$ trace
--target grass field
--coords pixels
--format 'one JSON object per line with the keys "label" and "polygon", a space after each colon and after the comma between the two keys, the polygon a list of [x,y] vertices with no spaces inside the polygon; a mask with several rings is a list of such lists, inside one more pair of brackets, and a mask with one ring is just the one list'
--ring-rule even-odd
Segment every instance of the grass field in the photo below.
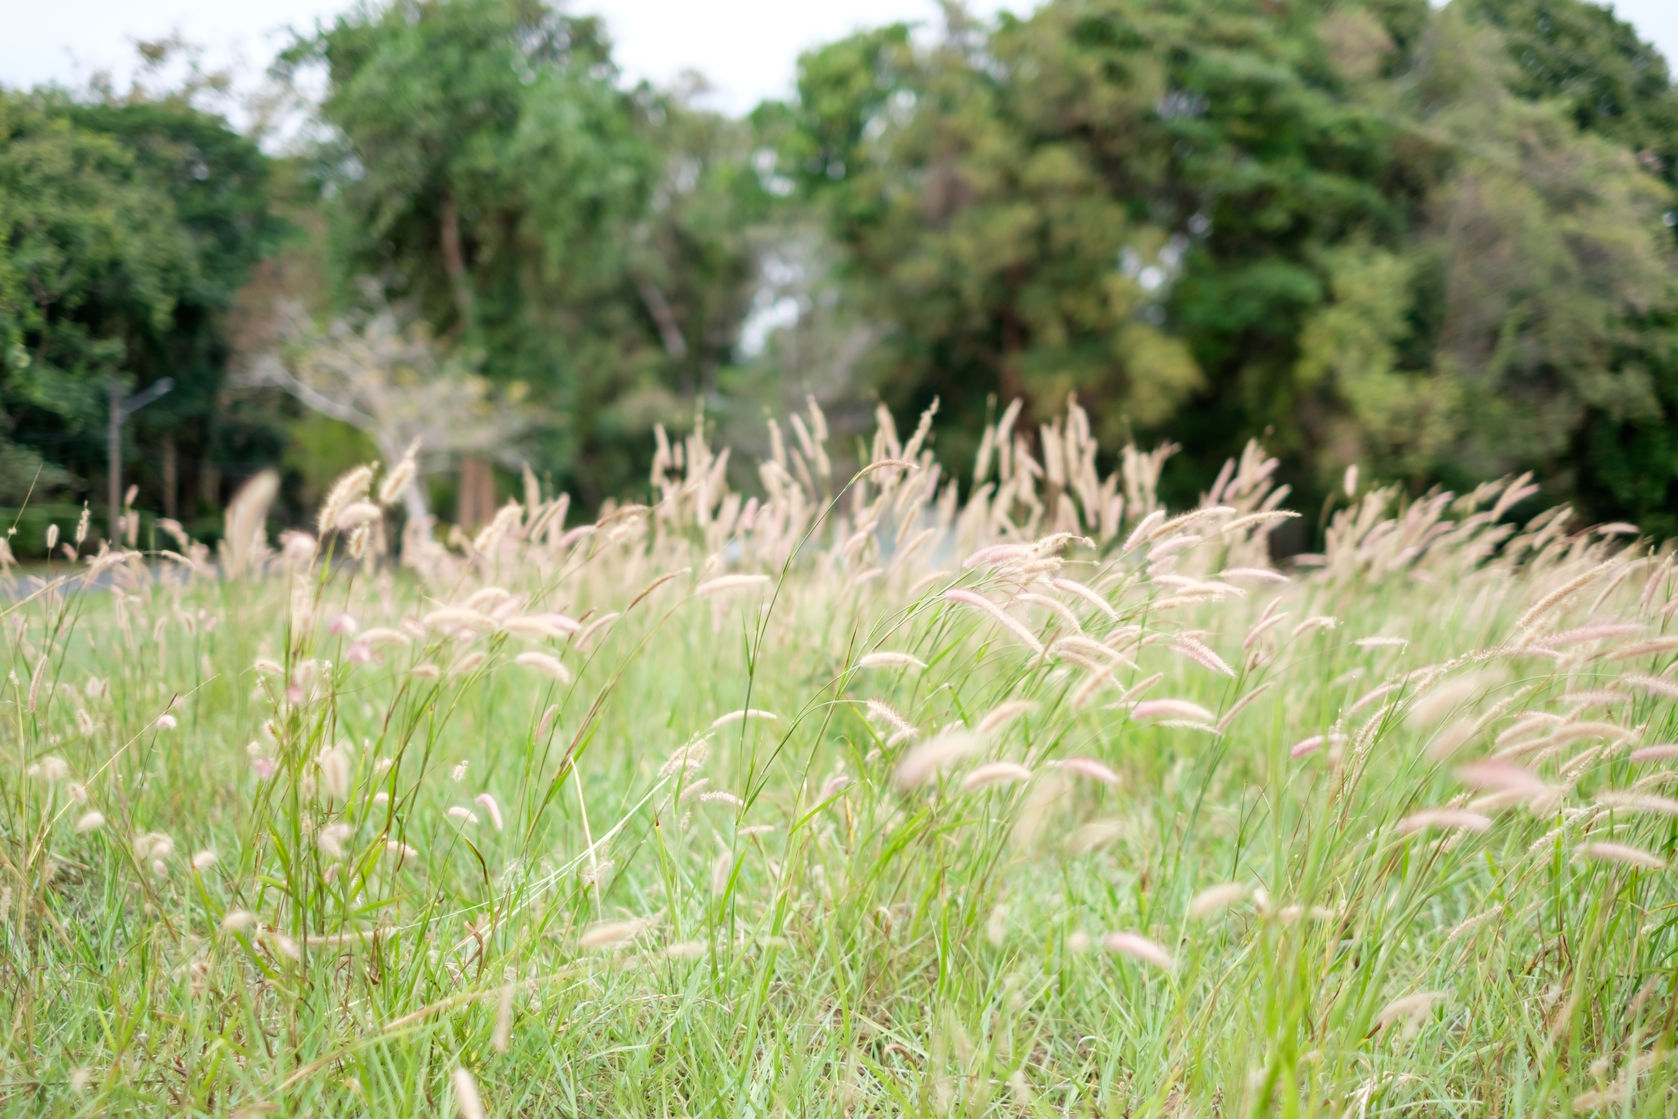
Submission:
{"label": "grass field", "polygon": [[1267,459],[1250,447],[1193,511],[1156,508],[1163,455],[1124,451],[1114,476],[1098,478],[1087,424],[1076,410],[1026,443],[1003,417],[964,507],[917,433],[879,432],[859,477],[831,477],[819,413],[789,425],[751,500],[726,488],[726,461],[696,436],[657,450],[650,505],[609,508],[590,527],[532,490],[479,534],[385,545],[382,526],[407,466],[348,475],[321,511],[322,532],[262,541],[263,492],[235,501],[220,558],[182,539],[163,552],[66,556],[13,582],[2,612],[8,676],[0,704],[0,1103],[8,1114],[475,1115],[1669,1115],[1678,1104],[1678,942],[1675,561],[1622,525],[1584,531],[1562,511],[1512,521],[1524,480],[1410,501],[1348,481],[1321,555],[1274,570],[1266,539],[1284,518]]}

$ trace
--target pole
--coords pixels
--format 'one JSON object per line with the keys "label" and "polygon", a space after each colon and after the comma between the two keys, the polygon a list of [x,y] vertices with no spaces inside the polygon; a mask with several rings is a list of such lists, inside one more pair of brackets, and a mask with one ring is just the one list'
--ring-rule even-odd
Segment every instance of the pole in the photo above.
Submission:
{"label": "pole", "polygon": [[108,376],[108,392],[109,408],[107,438],[109,539],[112,547],[117,547],[120,538],[119,529],[121,490],[121,428],[123,417],[123,395],[119,380],[114,373]]}

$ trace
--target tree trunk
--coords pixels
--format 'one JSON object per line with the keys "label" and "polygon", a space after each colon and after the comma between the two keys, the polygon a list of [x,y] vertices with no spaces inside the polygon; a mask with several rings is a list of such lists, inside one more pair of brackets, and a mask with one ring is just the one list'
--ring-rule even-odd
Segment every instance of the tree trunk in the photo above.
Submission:
{"label": "tree trunk", "polygon": [[178,464],[176,440],[172,432],[164,435],[163,439],[161,468],[163,489],[162,500],[164,515],[171,520],[177,519]]}
{"label": "tree trunk", "polygon": [[494,514],[495,496],[493,473],[488,463],[476,455],[464,456],[461,464],[459,494],[457,512],[457,522],[464,530],[474,530],[487,523]]}
{"label": "tree trunk", "polygon": [[443,260],[450,282],[461,330],[470,336],[473,329],[473,303],[469,277],[463,251],[458,205],[452,191],[445,190],[442,201],[440,244]]}

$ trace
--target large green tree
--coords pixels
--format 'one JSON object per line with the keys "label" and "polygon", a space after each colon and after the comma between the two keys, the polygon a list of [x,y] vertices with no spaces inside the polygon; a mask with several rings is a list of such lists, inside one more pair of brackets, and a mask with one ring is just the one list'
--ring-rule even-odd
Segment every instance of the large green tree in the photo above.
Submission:
{"label": "large green tree", "polygon": [[30,491],[84,496],[106,465],[104,433],[110,382],[129,392],[169,375],[176,387],[144,420],[140,440],[156,453],[135,456],[136,476],[172,506],[174,489],[195,465],[226,456],[218,419],[227,359],[223,330],[225,312],[256,260],[280,232],[266,209],[266,157],[218,116],[196,109],[185,97],[76,97],[53,91],[30,94],[0,92],[0,289],[0,499],[17,503]]}
{"label": "large green tree", "polygon": [[1538,466],[1584,493],[1591,485],[1572,455],[1596,416],[1638,426],[1659,423],[1659,393],[1638,344],[1672,296],[1658,163],[1627,144],[1648,142],[1658,104],[1623,135],[1581,119],[1570,88],[1536,101],[1494,20],[1463,5],[1436,12],[1421,0],[1253,2],[1218,0],[1051,0],[1028,18],[978,25],[952,7],[943,38],[926,44],[897,26],[859,34],[804,57],[795,102],[759,114],[777,133],[785,171],[825,216],[853,310],[886,331],[874,368],[880,387],[907,408],[937,395],[970,421],[991,394],[1020,395],[1046,413],[1075,390],[1107,429],[1170,436],[1213,463],[1246,436],[1263,436],[1288,455],[1294,479],[1319,486],[1353,460],[1417,482]]}
{"label": "large green tree", "polygon": [[594,497],[613,491],[638,473],[631,465],[651,424],[689,406],[683,399],[713,383],[716,368],[729,359],[750,298],[753,252],[745,234],[754,189],[738,125],[691,108],[683,98],[621,83],[599,20],[567,15],[538,0],[398,0],[355,10],[287,51],[283,68],[322,67],[327,87],[319,109],[332,134],[320,151],[319,176],[331,220],[331,250],[346,294],[354,278],[368,273],[497,381],[523,383],[556,420],[556,427],[530,449],[537,460]]}

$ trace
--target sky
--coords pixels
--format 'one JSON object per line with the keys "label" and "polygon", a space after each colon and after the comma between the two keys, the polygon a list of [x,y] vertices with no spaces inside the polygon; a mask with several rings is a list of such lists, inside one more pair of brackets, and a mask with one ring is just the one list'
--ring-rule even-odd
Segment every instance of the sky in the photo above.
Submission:
{"label": "sky", "polygon": [[[603,13],[611,29],[621,67],[632,77],[664,82],[691,68],[710,79],[715,107],[739,113],[765,98],[789,94],[798,52],[860,28],[900,19],[937,21],[935,0],[581,0],[574,0],[567,9]],[[260,71],[272,57],[287,25],[305,29],[349,6],[344,0],[0,0],[6,33],[0,40],[0,85],[26,86],[56,81],[72,85],[105,68],[122,75],[133,54],[132,40],[159,38],[175,31],[206,47],[208,64]],[[1678,60],[1678,0],[1618,0],[1613,8],[1671,60]],[[969,7],[981,14],[1029,7],[1029,0],[978,0]]]}

